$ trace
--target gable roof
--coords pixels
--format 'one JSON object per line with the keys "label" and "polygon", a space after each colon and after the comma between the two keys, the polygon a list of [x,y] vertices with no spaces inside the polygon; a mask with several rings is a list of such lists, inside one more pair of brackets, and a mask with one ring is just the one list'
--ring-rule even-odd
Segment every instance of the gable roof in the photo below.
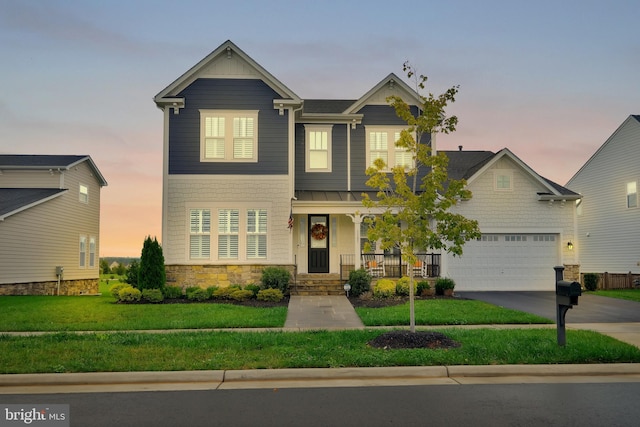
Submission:
{"label": "gable roof", "polygon": [[95,176],[101,186],[107,186],[107,182],[102,175],[93,161],[90,156],[86,155],[4,155],[0,154],[0,171],[5,170],[69,170],[79,164],[87,161]]}
{"label": "gable roof", "polygon": [[32,207],[48,201],[61,195],[68,191],[67,189],[50,189],[28,188],[0,188],[0,221],[4,221],[8,217]]}
{"label": "gable roof", "polygon": [[364,106],[371,103],[383,105],[389,105],[386,99],[388,96],[395,95],[400,96],[407,104],[420,106],[422,104],[419,94],[412,89],[401,79],[393,73],[391,73],[346,109],[344,113],[351,114],[356,113]]}
{"label": "gable roof", "polygon": [[180,92],[203,74],[207,68],[214,65],[220,59],[225,58],[230,60],[236,57],[243,66],[247,66],[250,68],[245,67],[242,77],[232,73],[224,75],[223,71],[214,71],[220,74],[215,77],[257,78],[261,79],[284,99],[292,101],[296,103],[300,103],[300,98],[291,90],[256,62],[232,42],[229,39],[161,91],[153,98],[158,106],[178,104],[185,101],[178,96]]}
{"label": "gable roof", "polygon": [[621,129],[630,124],[636,125],[640,123],[640,115],[630,115],[624,121],[612,134],[580,168],[569,180],[566,185],[570,185],[573,180],[579,175],[606,146],[610,144],[615,137],[621,130]]}
{"label": "gable roof", "polygon": [[538,192],[538,196],[540,200],[553,200],[556,198],[560,198],[564,200],[574,200],[582,198],[579,194],[550,180],[543,177],[538,174],[521,160],[507,148],[504,148],[495,154],[489,151],[443,151],[449,158],[448,172],[450,177],[454,179],[466,179],[468,184],[475,180],[494,164],[502,158],[507,157],[516,163],[524,170],[535,180],[543,186],[547,191]]}

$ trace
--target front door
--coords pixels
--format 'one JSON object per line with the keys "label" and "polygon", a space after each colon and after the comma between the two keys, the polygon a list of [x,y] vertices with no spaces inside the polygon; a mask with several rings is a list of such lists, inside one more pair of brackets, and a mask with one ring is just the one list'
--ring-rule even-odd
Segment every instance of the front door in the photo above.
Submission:
{"label": "front door", "polygon": [[328,215],[310,215],[308,223],[309,225],[309,236],[308,273],[329,273],[329,226]]}

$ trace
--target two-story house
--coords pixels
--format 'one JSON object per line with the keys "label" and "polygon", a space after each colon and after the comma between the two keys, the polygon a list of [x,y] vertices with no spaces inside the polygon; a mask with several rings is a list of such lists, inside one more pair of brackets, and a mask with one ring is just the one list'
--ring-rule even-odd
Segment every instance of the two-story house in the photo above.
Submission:
{"label": "two-story house", "polygon": [[62,155],[0,155],[0,295],[64,295],[95,294],[99,292],[100,202],[100,189],[108,184],[89,156]]}
{"label": "two-story house", "polygon": [[640,206],[638,196],[640,177],[640,115],[630,115],[578,171],[567,184],[581,193],[584,198],[578,206],[578,230],[577,247],[582,272],[605,273],[640,273]]}
{"label": "two-story house", "polygon": [[[417,110],[419,95],[392,73],[358,99],[302,99],[231,42],[227,41],[155,96],[155,101],[164,114],[163,211],[162,240],[169,283],[185,286],[201,286],[258,283],[263,266],[285,266],[298,275],[341,274],[347,269],[365,266],[360,253],[367,233],[363,216],[376,214],[362,207],[362,192],[373,192],[366,184],[365,170],[376,158],[383,158],[390,167],[412,161],[408,154],[393,144],[404,125],[386,101],[388,95],[399,95]],[[462,202],[457,208],[467,216],[479,220],[484,239],[469,244],[469,252],[457,260],[445,254],[431,259],[438,263],[429,273],[455,277],[459,289],[553,289],[554,264],[575,265],[568,243],[574,237],[575,201],[580,196],[539,176],[506,148],[498,153],[458,151],[449,153],[451,176],[467,179],[475,198]],[[545,272],[521,281],[521,277],[540,269]],[[428,136],[422,142],[437,146]],[[401,274],[400,263],[393,274]]]}

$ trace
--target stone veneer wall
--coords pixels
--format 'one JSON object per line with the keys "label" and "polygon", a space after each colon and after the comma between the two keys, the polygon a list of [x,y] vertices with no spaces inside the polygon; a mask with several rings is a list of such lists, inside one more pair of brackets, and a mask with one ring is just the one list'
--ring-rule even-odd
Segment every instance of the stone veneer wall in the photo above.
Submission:
{"label": "stone veneer wall", "polygon": [[237,284],[242,285],[251,284],[260,284],[263,269],[267,267],[280,267],[288,269],[293,277],[295,265],[166,265],[165,268],[167,281],[166,286],[178,286],[184,289],[188,287],[197,286],[204,288],[212,286],[225,287]]}
{"label": "stone veneer wall", "polygon": [[[57,281],[48,281],[46,282],[37,282],[10,284],[0,284],[0,295],[58,295],[58,285]],[[68,296],[75,295],[95,295],[99,293],[99,279],[83,279],[79,280],[61,280],[59,294]]]}
{"label": "stone veneer wall", "polygon": [[580,282],[580,265],[576,264],[564,264],[565,269],[564,272],[564,280],[569,281],[575,281]]}

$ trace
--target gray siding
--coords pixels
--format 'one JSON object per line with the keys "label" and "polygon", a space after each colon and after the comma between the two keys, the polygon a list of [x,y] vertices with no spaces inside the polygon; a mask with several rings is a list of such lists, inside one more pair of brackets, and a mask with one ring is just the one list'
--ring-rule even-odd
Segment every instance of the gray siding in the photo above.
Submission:
{"label": "gray siding", "polygon": [[[169,174],[240,174],[244,175],[259,174],[288,174],[288,168],[288,118],[286,113],[282,117],[273,107],[273,100],[279,96],[262,81],[249,79],[198,79],[179,94],[185,98],[185,106],[178,115],[171,114],[169,128]],[[200,109],[216,109],[259,110],[258,121],[258,163],[234,163],[200,162]]]}
{"label": "gray siding", "polygon": [[331,149],[332,153],[332,172],[317,172],[309,173],[305,172],[306,164],[306,153],[305,128],[303,124],[296,124],[296,156],[295,160],[296,164],[296,189],[301,190],[332,191],[345,191],[347,188],[347,124],[337,124],[332,127],[332,145]]}
{"label": "gray siding", "polygon": [[[99,278],[100,187],[86,162],[71,170],[64,172],[64,187],[70,190],[61,196],[11,216],[0,222],[0,283],[21,283],[56,280],[55,266],[64,266],[64,280]],[[87,256],[85,268],[79,268],[79,235],[87,235]],[[94,268],[89,268],[88,249],[88,240],[90,236],[96,237],[96,259]],[[79,183],[89,186],[89,204],[79,202]]]}

